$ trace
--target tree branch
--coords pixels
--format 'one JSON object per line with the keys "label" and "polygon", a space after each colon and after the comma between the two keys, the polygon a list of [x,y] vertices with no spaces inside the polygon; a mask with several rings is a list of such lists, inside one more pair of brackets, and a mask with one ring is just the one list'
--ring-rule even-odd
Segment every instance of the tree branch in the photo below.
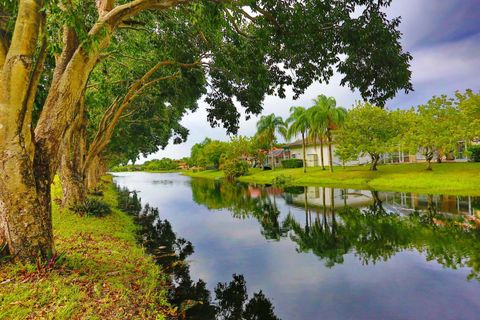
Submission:
{"label": "tree branch", "polygon": [[114,29],[120,25],[123,21],[127,20],[142,11],[153,9],[163,9],[163,10],[171,8],[180,4],[187,3],[193,0],[134,0],[122,5],[117,6],[102,16],[98,23],[94,26],[90,32],[91,35],[97,35],[103,27],[107,26],[112,29]]}
{"label": "tree branch", "polygon": [[[34,64],[34,59],[42,26],[43,16],[41,12],[42,1],[20,0],[19,7],[15,27],[10,45],[4,59],[3,64],[0,70],[0,106],[0,120],[3,124],[11,122],[12,126],[4,125],[0,129],[0,145],[7,143],[12,143],[11,139],[16,140],[19,136],[28,145],[31,141],[30,123],[24,123],[25,114],[32,111],[26,109],[31,91],[31,76],[35,67]],[[23,146],[28,148],[31,146]]]}
{"label": "tree branch", "polygon": [[84,170],[86,170],[95,157],[99,155],[105,148],[108,144],[115,128],[121,119],[124,112],[131,102],[147,88],[152,86],[158,82],[176,78],[181,75],[179,71],[171,75],[161,77],[148,81],[162,66],[175,65],[181,68],[192,68],[201,65],[200,61],[192,63],[180,63],[170,60],[166,60],[158,63],[148,71],[139,79],[134,83],[131,86],[123,98],[117,98],[107,110],[101,120],[96,134],[88,150]]}
{"label": "tree branch", "polygon": [[274,26],[277,31],[283,33],[283,29],[276,19],[273,14],[272,14],[268,11],[256,5],[255,4],[252,8],[260,13]]}
{"label": "tree branch", "polygon": [[27,110],[26,114],[25,123],[30,124],[32,120],[32,116],[33,106],[35,100],[36,94],[40,80],[42,74],[45,61],[47,54],[47,40],[46,33],[45,29],[43,32],[41,45],[34,69],[30,79],[30,82],[27,95],[28,99],[27,98],[25,109]]}
{"label": "tree branch", "polygon": [[235,31],[239,34],[246,38],[250,38],[252,37],[248,34],[242,31],[238,25],[235,21],[234,17],[231,14],[228,10],[225,10],[227,19],[232,25]]}

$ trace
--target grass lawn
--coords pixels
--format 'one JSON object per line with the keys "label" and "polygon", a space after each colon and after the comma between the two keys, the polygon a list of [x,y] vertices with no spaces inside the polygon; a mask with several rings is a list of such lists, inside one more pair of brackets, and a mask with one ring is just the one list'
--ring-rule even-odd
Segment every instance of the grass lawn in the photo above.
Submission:
{"label": "grass lawn", "polygon": [[[0,319],[36,319],[40,318],[57,319],[105,319],[162,318],[170,309],[165,297],[165,291],[158,287],[164,277],[159,268],[135,242],[135,226],[131,217],[116,209],[116,193],[111,181],[104,182],[104,200],[112,206],[113,212],[105,218],[81,217],[65,210],[60,210],[54,199],[53,210],[53,225],[56,251],[65,254],[65,261],[52,269],[40,268],[32,264],[9,263],[0,267]],[[61,190],[57,181],[52,190],[53,199],[61,198]]]}
{"label": "grass lawn", "polygon": [[[426,171],[424,163],[409,164],[380,165],[377,172],[368,171],[368,166],[335,167],[332,174],[328,169],[324,171],[317,167],[313,168],[307,168],[307,173],[303,173],[303,168],[289,169],[278,169],[270,171],[263,171],[259,169],[251,169],[249,175],[238,178],[239,181],[264,184],[273,183],[278,176],[289,185],[308,186],[313,185],[363,189],[373,189],[389,191],[403,191],[423,193],[470,195],[480,195],[480,163],[451,163],[433,164],[433,171]],[[194,177],[198,177],[214,179],[219,179],[223,177],[223,171],[204,171],[199,173],[188,172],[184,174]]]}

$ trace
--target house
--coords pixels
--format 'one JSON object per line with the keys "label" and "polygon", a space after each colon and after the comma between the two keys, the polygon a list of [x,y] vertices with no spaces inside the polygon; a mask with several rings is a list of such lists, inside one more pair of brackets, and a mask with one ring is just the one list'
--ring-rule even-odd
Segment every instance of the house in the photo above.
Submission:
{"label": "house", "polygon": [[272,166],[271,162],[273,156],[275,167],[280,167],[282,166],[281,161],[284,160],[289,159],[291,158],[291,154],[289,149],[287,148],[278,148],[274,147],[271,151],[269,151],[266,157],[264,165],[267,166]]}
{"label": "house", "polygon": [[[323,154],[324,166],[329,166],[330,162],[329,157],[328,145],[325,141],[323,144],[323,149],[320,145],[319,140],[316,144],[312,143],[307,143],[305,152],[306,156],[306,161],[307,167],[314,167],[321,166],[322,152]],[[370,161],[370,157],[366,156],[360,157],[354,161],[350,161],[343,163],[335,153],[335,145],[332,145],[332,155],[333,165],[337,166],[344,165],[355,165],[368,164]],[[286,145],[290,152],[291,158],[298,159],[303,159],[303,153],[302,140],[300,139]]]}
{"label": "house", "polygon": [[[330,164],[329,157],[328,145],[325,141],[322,149],[319,141],[317,144],[307,143],[306,148],[306,161],[307,167],[316,167],[321,166],[321,156],[323,151],[324,165],[327,166]],[[409,163],[424,162],[426,161],[424,155],[420,153],[415,154],[411,154],[399,147],[398,151],[382,154],[379,163],[385,164],[390,163]],[[336,149],[335,144],[332,145],[333,161],[333,166],[339,166],[344,165],[348,166],[355,165],[365,165],[371,163],[371,158],[367,155],[358,157],[356,160],[350,161],[343,163],[335,153]],[[447,161],[463,162],[468,161],[466,154],[466,149],[465,142],[461,141],[457,144],[456,156],[451,152],[445,156]],[[290,157],[296,159],[303,159],[303,155],[302,140],[300,139],[286,145],[286,149],[290,150]]]}

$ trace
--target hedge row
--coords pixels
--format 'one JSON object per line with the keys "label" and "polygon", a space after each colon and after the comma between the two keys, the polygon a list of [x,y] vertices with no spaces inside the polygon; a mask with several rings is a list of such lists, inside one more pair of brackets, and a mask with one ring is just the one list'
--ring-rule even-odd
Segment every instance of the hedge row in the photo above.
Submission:
{"label": "hedge row", "polygon": [[286,168],[299,168],[303,167],[303,160],[301,159],[289,159],[287,160],[282,160],[281,162],[283,167]]}

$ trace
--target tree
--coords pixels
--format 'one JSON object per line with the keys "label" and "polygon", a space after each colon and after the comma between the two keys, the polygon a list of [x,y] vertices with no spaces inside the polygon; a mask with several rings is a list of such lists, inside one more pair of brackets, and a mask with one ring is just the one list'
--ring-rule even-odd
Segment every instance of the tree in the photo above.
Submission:
{"label": "tree", "polygon": [[269,149],[272,153],[272,168],[275,169],[275,161],[273,151],[273,147],[276,141],[276,133],[280,133],[284,137],[286,137],[286,125],[282,118],[272,113],[272,114],[265,116],[261,116],[260,120],[257,123],[257,134],[259,138],[269,144]]}
{"label": "tree", "polygon": [[191,160],[193,165],[204,167],[209,166],[213,166],[218,169],[221,163],[225,158],[228,151],[228,143],[210,139],[206,138],[202,143],[196,144],[192,147],[191,152]]}
{"label": "tree", "polygon": [[[353,0],[346,3],[331,2],[327,4],[314,0],[303,1],[292,7],[289,2],[261,1],[248,3],[212,0],[135,0],[117,3],[113,0],[62,3],[38,0],[20,0],[1,2],[0,82],[0,160],[2,173],[0,177],[0,239],[8,244],[9,251],[19,259],[30,259],[38,255],[46,256],[53,250],[50,187],[60,160],[60,150],[65,133],[71,129],[79,113],[90,75],[100,61],[109,55],[112,43],[118,40],[129,41],[128,37],[119,36],[121,30],[132,31],[152,14],[158,16],[156,28],[149,30],[159,36],[159,44],[172,54],[167,61],[174,61],[173,65],[197,63],[200,55],[199,69],[209,76],[203,88],[208,88],[206,101],[210,104],[208,119],[214,126],[223,125],[229,133],[238,130],[238,112],[234,104],[234,98],[246,109],[247,114],[258,114],[262,108],[261,102],[266,94],[285,96],[285,86],[292,85],[297,97],[314,81],[329,81],[334,66],[345,75],[341,83],[359,89],[363,97],[381,105],[399,90],[411,90],[409,64],[411,56],[400,47],[399,19],[389,20],[383,10],[391,1]],[[43,87],[45,92],[38,91],[42,75],[49,72],[45,63],[52,54],[56,57],[50,83]],[[34,122],[33,107],[41,92],[45,98],[38,111],[38,121]],[[176,46],[168,48],[168,38],[190,47],[186,53]],[[190,55],[192,48],[200,48],[194,56]],[[163,66],[171,65],[162,60],[157,60]]]}
{"label": "tree", "polygon": [[309,126],[310,127],[309,134],[309,139],[314,142],[315,149],[317,145],[317,141],[321,142],[320,143],[321,155],[321,162],[322,170],[325,170],[323,149],[325,136],[327,127],[327,122],[326,115],[324,111],[327,105],[332,102],[333,97],[327,97],[324,95],[319,95],[314,101],[314,106],[308,109],[308,115],[310,123]]}
{"label": "tree", "polygon": [[337,129],[342,125],[345,120],[347,113],[346,109],[336,106],[336,100],[332,97],[328,98],[324,96],[320,96],[318,100],[318,105],[320,109],[318,112],[319,116],[319,121],[324,121],[325,135],[327,139],[329,155],[329,163],[330,171],[333,172],[333,154],[332,150],[333,138],[333,131]]}
{"label": "tree", "polygon": [[255,147],[256,149],[255,138],[250,138],[243,136],[233,136],[228,143],[226,152],[225,156],[227,160],[242,159],[247,159],[250,157],[254,157],[256,152]]}
{"label": "tree", "polygon": [[306,162],[306,140],[310,126],[309,116],[306,109],[302,107],[291,107],[290,110],[291,116],[286,120],[289,125],[287,136],[290,138],[297,135],[300,135],[302,140],[303,160],[303,171],[305,174],[307,165]]}
{"label": "tree", "polygon": [[380,155],[393,150],[397,146],[395,139],[400,133],[400,128],[394,121],[392,114],[388,111],[367,103],[359,103],[353,109],[348,112],[346,119],[342,127],[339,131],[337,144],[340,152],[344,151],[344,158],[354,158],[368,154],[371,158],[371,166],[369,170],[376,171]]}
{"label": "tree", "polygon": [[462,125],[460,129],[463,131],[464,140],[467,142],[480,137],[480,92],[475,93],[471,90],[466,90],[464,94],[458,91],[455,93],[456,103],[461,114]]}
{"label": "tree", "polygon": [[208,165],[213,165],[217,170],[224,159],[227,152],[227,143],[216,140],[214,140],[209,143],[205,145],[204,149],[202,151],[203,155],[207,161]]}
{"label": "tree", "polygon": [[447,153],[456,150],[458,142],[463,138],[461,134],[461,121],[458,121],[460,117],[459,111],[454,105],[453,100],[444,95],[438,97],[434,97],[427,102],[427,104],[419,106],[416,111],[412,110],[408,113],[409,121],[409,128],[405,136],[405,143],[414,154],[419,151],[423,154],[427,162],[427,166],[426,170],[432,170],[431,162],[435,155],[440,156],[441,153]]}
{"label": "tree", "polygon": [[203,156],[202,151],[205,146],[212,141],[210,138],[206,138],[200,143],[194,144],[191,149],[190,161],[191,161],[190,165],[193,166],[203,166],[205,165],[201,165],[202,159],[203,161]]}

